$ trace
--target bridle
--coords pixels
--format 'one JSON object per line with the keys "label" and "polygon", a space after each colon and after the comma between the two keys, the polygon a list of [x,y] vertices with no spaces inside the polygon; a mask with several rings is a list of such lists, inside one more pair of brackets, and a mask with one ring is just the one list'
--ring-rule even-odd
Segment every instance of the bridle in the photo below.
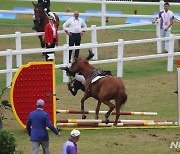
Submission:
{"label": "bridle", "polygon": [[35,19],[36,23],[40,24],[42,20],[43,16],[42,18],[42,13],[44,10],[40,7],[39,7],[36,5],[34,10],[35,14]]}

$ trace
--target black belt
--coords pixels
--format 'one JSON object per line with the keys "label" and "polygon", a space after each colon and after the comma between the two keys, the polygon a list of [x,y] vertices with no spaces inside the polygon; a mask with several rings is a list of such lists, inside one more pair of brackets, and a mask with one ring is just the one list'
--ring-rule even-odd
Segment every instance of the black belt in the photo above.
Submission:
{"label": "black belt", "polygon": [[79,33],[72,33],[70,34],[77,35],[81,33]]}

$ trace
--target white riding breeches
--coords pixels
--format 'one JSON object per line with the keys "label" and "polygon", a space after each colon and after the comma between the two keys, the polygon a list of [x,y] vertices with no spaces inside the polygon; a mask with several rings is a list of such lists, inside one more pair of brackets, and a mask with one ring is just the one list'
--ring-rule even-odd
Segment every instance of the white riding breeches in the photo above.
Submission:
{"label": "white riding breeches", "polygon": [[78,81],[80,81],[84,86],[85,82],[85,79],[83,75],[75,75],[75,79]]}

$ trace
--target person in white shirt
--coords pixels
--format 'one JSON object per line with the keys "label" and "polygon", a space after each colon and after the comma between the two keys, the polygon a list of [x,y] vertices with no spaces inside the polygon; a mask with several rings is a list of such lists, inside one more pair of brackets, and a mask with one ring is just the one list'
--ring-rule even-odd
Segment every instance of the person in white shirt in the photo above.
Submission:
{"label": "person in white shirt", "polygon": [[[68,36],[69,36],[69,46],[79,46],[81,42],[81,36],[84,34],[85,30],[87,27],[86,23],[80,18],[79,17],[79,12],[77,11],[74,12],[74,17],[73,17],[69,19],[63,24],[63,28]],[[76,48],[74,57],[77,58],[79,57],[79,49],[77,49]],[[71,59],[72,51],[71,49],[69,52],[69,61],[71,64]]]}
{"label": "person in white shirt", "polygon": [[[171,32],[171,28],[173,24],[174,17],[174,13],[173,12],[169,10],[169,4],[170,3],[166,2],[164,4],[164,10],[159,12],[157,16],[153,22],[154,23],[158,20],[156,19],[160,19],[160,25],[161,33],[161,37],[169,37],[169,36]],[[169,41],[165,41],[165,53],[168,53],[169,49]]]}

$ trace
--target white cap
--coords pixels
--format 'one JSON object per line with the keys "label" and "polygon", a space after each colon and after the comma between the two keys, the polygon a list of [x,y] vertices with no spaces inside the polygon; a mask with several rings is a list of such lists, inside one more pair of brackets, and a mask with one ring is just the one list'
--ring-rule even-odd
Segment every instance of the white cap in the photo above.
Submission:
{"label": "white cap", "polygon": [[80,131],[75,129],[74,128],[71,132],[71,136],[76,137],[80,135]]}
{"label": "white cap", "polygon": [[54,21],[56,21],[55,14],[54,16],[53,12],[49,12],[48,15],[54,19]]}

